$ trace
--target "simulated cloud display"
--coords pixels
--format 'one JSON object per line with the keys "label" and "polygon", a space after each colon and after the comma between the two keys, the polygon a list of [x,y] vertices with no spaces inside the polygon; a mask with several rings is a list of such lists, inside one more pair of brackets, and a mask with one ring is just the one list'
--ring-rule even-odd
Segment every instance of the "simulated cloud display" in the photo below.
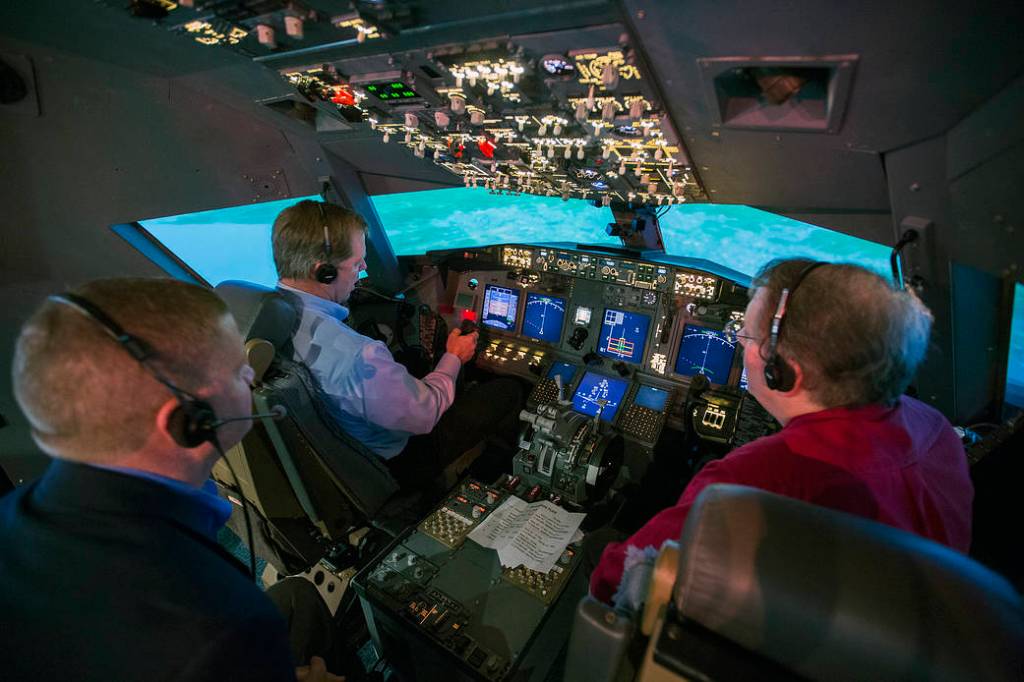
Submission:
{"label": "simulated cloud display", "polygon": [[[590,203],[576,198],[565,202],[556,197],[497,195],[483,189],[456,188],[375,196],[371,199],[397,255],[419,254],[431,250],[502,243],[562,241],[620,246],[619,240],[608,236],[604,229],[613,218],[609,208],[596,208]],[[667,253],[716,261],[751,276],[771,258],[801,256],[821,260],[856,262],[887,275],[889,248],[743,205],[675,205],[660,218]],[[310,196],[144,220],[139,223],[160,243],[213,286],[227,279],[242,279],[270,286],[277,282],[269,244],[272,221],[281,210]]]}
{"label": "simulated cloud display", "polygon": [[667,253],[675,255],[702,258],[720,263],[745,274],[753,275],[765,264],[775,258],[805,257],[814,260],[855,263],[890,277],[889,261],[890,247],[829,230],[747,206],[737,205],[694,204],[672,206],[659,220]]}
{"label": "simulated cloud display", "polygon": [[306,199],[319,200],[317,195],[239,206],[139,221],[148,232],[197,274],[214,286],[226,280],[243,280],[271,287],[276,286],[277,276],[273,262],[270,239],[272,224],[277,215],[285,208]]}
{"label": "simulated cloud display", "polygon": [[1006,402],[1014,406],[1024,408],[1024,284],[1017,284],[1015,288],[1007,373],[1005,398]]}
{"label": "simulated cloud display", "polygon": [[493,194],[484,189],[454,188],[446,189],[372,196],[372,201],[396,255],[412,255],[440,249],[480,246],[499,243],[567,241],[621,246],[619,239],[607,236],[605,226],[614,219],[609,208],[595,208],[591,203],[580,199],[564,201],[560,198],[529,195],[514,196]]}

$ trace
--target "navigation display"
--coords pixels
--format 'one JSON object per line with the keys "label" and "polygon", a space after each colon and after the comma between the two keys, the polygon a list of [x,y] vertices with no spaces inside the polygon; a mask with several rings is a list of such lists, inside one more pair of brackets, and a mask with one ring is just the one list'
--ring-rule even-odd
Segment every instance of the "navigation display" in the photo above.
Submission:
{"label": "navigation display", "polygon": [[598,350],[599,354],[607,357],[616,358],[635,363],[640,363],[642,359],[650,320],[648,315],[608,308],[604,313]]}
{"label": "navigation display", "polygon": [[552,343],[556,343],[560,340],[566,305],[565,299],[544,294],[531,292],[527,294],[524,312],[522,332],[525,336],[538,340]]}
{"label": "navigation display", "polygon": [[694,325],[686,324],[684,330],[675,365],[675,373],[689,377],[703,373],[712,383],[723,384],[727,382],[735,351],[735,345],[727,341],[723,331]]}
{"label": "navigation display", "polygon": [[573,396],[573,408],[576,412],[591,416],[596,414],[600,405],[599,401],[607,401],[600,416],[602,421],[610,422],[614,419],[624,395],[628,387],[628,383],[624,380],[608,377],[591,372],[587,372],[583,377]]}
{"label": "navigation display", "polygon": [[575,375],[576,371],[576,367],[569,363],[557,361],[553,363],[547,374],[547,378],[553,379],[557,376],[562,376],[562,385],[566,387],[570,386]]}
{"label": "navigation display", "polygon": [[634,399],[634,404],[659,412],[664,411],[669,395],[668,391],[649,386],[640,386]]}
{"label": "navigation display", "polygon": [[516,324],[519,295],[518,290],[492,285],[486,285],[481,317],[481,324],[507,331],[513,331]]}

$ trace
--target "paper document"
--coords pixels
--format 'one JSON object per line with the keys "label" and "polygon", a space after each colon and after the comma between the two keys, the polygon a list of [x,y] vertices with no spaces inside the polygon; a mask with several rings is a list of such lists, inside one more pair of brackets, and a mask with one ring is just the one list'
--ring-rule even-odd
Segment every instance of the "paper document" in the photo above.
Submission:
{"label": "paper document", "polygon": [[530,503],[511,495],[502,505],[491,513],[468,537],[482,546],[497,550],[501,566],[512,568],[522,565],[529,569],[545,573],[551,570],[569,543],[577,536],[579,527],[585,517],[585,513],[572,513],[548,501]]}

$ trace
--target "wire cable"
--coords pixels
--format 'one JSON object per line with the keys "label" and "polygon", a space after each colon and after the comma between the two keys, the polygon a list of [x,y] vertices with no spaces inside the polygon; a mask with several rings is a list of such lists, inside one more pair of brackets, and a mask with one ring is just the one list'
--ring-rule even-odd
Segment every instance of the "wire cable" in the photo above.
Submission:
{"label": "wire cable", "polygon": [[242,505],[246,528],[247,541],[249,552],[249,567],[251,576],[254,582],[258,583],[256,572],[256,554],[251,520],[248,507],[249,503],[242,490],[240,484],[239,479],[235,470],[222,447],[218,439],[214,437],[211,442],[226,465],[232,477],[235,489],[242,503]]}

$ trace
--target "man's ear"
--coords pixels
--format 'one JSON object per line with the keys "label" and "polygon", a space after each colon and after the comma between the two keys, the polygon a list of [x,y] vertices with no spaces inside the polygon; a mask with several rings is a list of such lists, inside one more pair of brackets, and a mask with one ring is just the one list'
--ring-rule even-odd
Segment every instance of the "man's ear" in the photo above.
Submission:
{"label": "man's ear", "polygon": [[156,431],[164,438],[180,446],[184,438],[184,413],[180,402],[175,397],[171,397],[159,407],[154,418]]}
{"label": "man's ear", "polygon": [[789,396],[794,396],[799,392],[806,392],[806,382],[807,376],[802,367],[796,360],[786,360],[792,371],[794,379],[792,388],[783,394]]}

